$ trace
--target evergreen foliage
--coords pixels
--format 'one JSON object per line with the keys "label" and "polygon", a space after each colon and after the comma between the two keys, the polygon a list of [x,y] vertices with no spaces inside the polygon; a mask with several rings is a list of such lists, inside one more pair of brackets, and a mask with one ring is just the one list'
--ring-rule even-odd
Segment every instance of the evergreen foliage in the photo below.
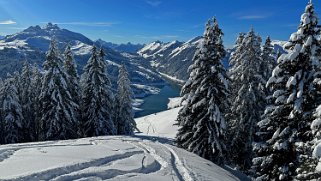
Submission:
{"label": "evergreen foliage", "polygon": [[225,52],[222,40],[223,34],[215,18],[213,19],[213,26],[210,21],[207,23],[203,42],[201,46],[194,56],[194,62],[190,68],[191,72],[189,80],[187,81],[182,90],[183,99],[186,101],[186,105],[180,110],[177,120],[179,127],[176,139],[176,142],[178,146],[195,153],[218,164],[224,164],[226,153],[225,137],[226,129],[226,124],[224,116],[224,112],[227,106],[226,102],[228,94],[228,87],[226,71],[221,61],[225,56]]}

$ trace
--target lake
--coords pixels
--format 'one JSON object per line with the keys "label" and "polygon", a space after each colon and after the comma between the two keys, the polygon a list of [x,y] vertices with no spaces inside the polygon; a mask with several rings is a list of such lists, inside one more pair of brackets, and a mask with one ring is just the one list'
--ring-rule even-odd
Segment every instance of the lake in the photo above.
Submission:
{"label": "lake", "polygon": [[144,110],[135,113],[135,117],[140,117],[148,115],[166,110],[167,110],[167,105],[169,102],[169,98],[178,97],[180,96],[180,91],[181,87],[177,85],[169,83],[168,84],[161,88],[160,92],[159,94],[151,95],[143,99],[145,101],[144,102],[141,107],[139,108]]}

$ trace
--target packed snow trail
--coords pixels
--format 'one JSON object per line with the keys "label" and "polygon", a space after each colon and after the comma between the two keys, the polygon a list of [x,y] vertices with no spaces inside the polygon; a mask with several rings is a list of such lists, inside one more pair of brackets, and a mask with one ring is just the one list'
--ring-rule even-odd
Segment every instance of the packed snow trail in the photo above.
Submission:
{"label": "packed snow trail", "polygon": [[168,140],[164,139],[144,136],[136,136],[132,137],[122,136],[108,136],[102,137],[85,138],[74,140],[58,141],[5,145],[0,146],[0,180],[54,180],[58,181],[71,180],[153,180],[166,180],[185,181],[200,180],[217,180],[222,181],[239,180],[229,172],[219,167],[214,164],[195,155],[170,145]]}

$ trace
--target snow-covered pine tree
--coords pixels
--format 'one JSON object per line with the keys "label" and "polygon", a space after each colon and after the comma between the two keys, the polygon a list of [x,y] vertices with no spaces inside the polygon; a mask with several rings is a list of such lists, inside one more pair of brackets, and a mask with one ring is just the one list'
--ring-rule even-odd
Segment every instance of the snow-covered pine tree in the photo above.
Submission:
{"label": "snow-covered pine tree", "polygon": [[17,87],[17,81],[18,81],[15,76],[10,76],[5,80],[4,85],[1,90],[2,100],[1,99],[2,108],[1,113],[2,117],[3,141],[4,144],[17,143],[21,142],[23,138],[22,130],[23,118],[24,120],[22,113],[22,107],[20,103]]}
{"label": "snow-covered pine tree", "polygon": [[[303,179],[300,180],[306,179],[304,180],[316,178],[321,178],[321,170],[319,166],[317,165],[321,165],[321,115],[321,105],[319,105],[316,110],[314,114],[314,119],[311,125],[312,133],[314,137],[309,146],[311,146],[310,150],[309,151],[313,150],[311,156],[307,156],[305,161],[306,161],[304,165],[307,169],[304,170],[306,173],[299,176]],[[317,78],[316,80],[317,86],[317,90],[321,92],[321,78]]]}
{"label": "snow-covered pine tree", "polygon": [[[239,33],[239,36],[238,36],[234,46],[233,49],[235,50],[233,51],[229,60],[229,65],[230,67],[235,66],[237,65],[234,65],[238,63],[239,56],[242,54],[240,52],[242,51],[241,47],[243,40],[245,36],[245,33]],[[232,72],[228,72],[229,74]]]}
{"label": "snow-covered pine tree", "polygon": [[321,55],[320,42],[317,38],[321,35],[318,26],[318,19],[314,11],[313,4],[310,2],[306,7],[305,11],[301,17],[301,21],[297,31],[291,35],[290,39],[284,46],[288,53],[280,56],[271,77],[267,82],[267,86],[272,89],[273,94],[273,98],[272,104],[267,107],[263,116],[263,120],[258,123],[259,129],[257,134],[262,140],[262,142],[257,143],[254,149],[257,155],[253,160],[253,168],[258,180],[293,180],[297,174],[297,179],[303,179],[308,175],[304,174],[311,171],[310,163],[307,162],[311,156],[310,140],[313,138],[311,133],[310,126],[313,120],[313,112],[320,103],[321,93],[316,88],[315,80],[320,76],[320,63]]}
{"label": "snow-covered pine tree", "polygon": [[32,133],[31,134],[35,141],[37,141],[39,140],[40,132],[40,122],[42,114],[41,113],[39,110],[41,109],[40,97],[39,96],[41,92],[42,82],[42,76],[39,70],[39,68],[37,64],[34,64],[32,68],[31,91],[32,89],[31,95],[32,101],[31,109],[35,110],[34,111],[34,122],[33,126],[35,127],[31,128],[35,131]]}
{"label": "snow-covered pine tree", "polygon": [[106,63],[104,60],[104,54],[102,50],[99,53],[94,45],[93,47],[92,54],[86,65],[84,69],[84,74],[82,82],[83,86],[82,99],[82,108],[83,118],[82,129],[85,136],[115,135],[116,134],[116,130],[112,119],[113,109],[112,110],[113,97],[110,86],[110,81],[107,75],[106,68]]}
{"label": "snow-covered pine tree", "polygon": [[[66,71],[66,78],[69,92],[70,92],[72,100],[75,104],[74,107],[74,111],[76,119],[79,120],[80,118],[80,98],[81,96],[79,82],[79,77],[77,72],[77,68],[70,45],[67,45],[67,46],[64,53],[64,62],[63,62],[65,73]],[[79,128],[78,129],[78,134],[81,135]],[[80,126],[79,123],[78,126]]]}
{"label": "snow-covered pine tree", "polygon": [[133,117],[132,98],[133,94],[130,85],[131,84],[129,78],[127,70],[124,64],[119,68],[118,85],[118,86],[116,98],[116,108],[115,106],[116,116],[115,125],[117,128],[117,134],[122,135],[131,135],[133,134],[135,129],[136,129],[136,123]]}
{"label": "snow-covered pine tree", "polygon": [[[233,67],[239,67],[239,62],[240,64],[239,57],[242,55],[243,49],[242,43],[245,36],[245,33],[239,33],[239,35],[233,48],[234,50],[231,55],[229,62],[230,69],[233,69]],[[229,99],[228,99],[230,106],[228,107],[231,107],[232,102],[235,100],[237,93],[241,86],[241,83],[237,84],[237,82],[235,82],[234,81],[233,86],[230,87],[230,92]],[[227,73],[229,77],[229,78],[233,80],[235,76],[236,77],[239,76],[236,71],[228,71]],[[229,121],[230,119],[230,112],[228,112],[226,116]],[[227,123],[230,124],[230,122]]]}
{"label": "snow-covered pine tree", "polygon": [[26,61],[23,66],[20,77],[18,85],[19,95],[19,99],[21,100],[22,112],[24,118],[22,122],[22,132],[23,138],[22,142],[27,142],[34,141],[35,139],[33,134],[36,130],[33,130],[34,126],[35,116],[34,118],[35,110],[32,106],[33,104],[32,95],[34,90],[33,90],[31,86],[32,76],[32,71],[31,67],[27,61]]}
{"label": "snow-covered pine tree", "polygon": [[261,38],[255,34],[253,27],[248,34],[244,37],[242,42],[238,47],[234,56],[233,63],[229,73],[231,80],[232,96],[233,100],[229,101],[232,103],[229,115],[230,155],[229,157],[233,163],[242,170],[247,170],[251,165],[253,155],[252,148],[252,144],[256,130],[256,124],[259,122],[265,107],[265,81],[262,76],[261,67],[262,62],[261,55]]}
{"label": "snow-covered pine tree", "polygon": [[263,79],[267,81],[271,76],[272,74],[272,72],[276,65],[276,56],[278,56],[274,53],[273,46],[271,43],[271,40],[269,36],[266,39],[264,46],[263,44],[262,56],[261,54],[262,59],[261,70],[263,74],[262,75]]}
{"label": "snow-covered pine tree", "polygon": [[40,111],[42,115],[40,122],[40,130],[41,128],[40,139],[43,140],[47,140],[68,139],[77,137],[77,126],[78,122],[75,111],[78,105],[73,102],[71,95],[68,88],[67,81],[67,76],[62,67],[62,61],[60,57],[59,58],[59,53],[54,40],[52,40],[48,51],[46,57],[43,67],[44,72],[40,96],[40,101],[42,105]]}
{"label": "snow-covered pine tree", "polygon": [[182,90],[183,100],[186,101],[186,105],[180,110],[177,120],[179,128],[176,138],[176,142],[178,146],[195,153],[218,164],[224,164],[226,151],[225,138],[226,128],[226,124],[224,116],[226,108],[226,102],[228,95],[228,87],[226,71],[221,61],[225,56],[225,52],[222,40],[223,34],[215,18],[212,26],[210,21],[207,23],[203,42],[201,46],[197,51],[194,57],[194,63],[190,67],[191,73],[189,79],[184,86]]}

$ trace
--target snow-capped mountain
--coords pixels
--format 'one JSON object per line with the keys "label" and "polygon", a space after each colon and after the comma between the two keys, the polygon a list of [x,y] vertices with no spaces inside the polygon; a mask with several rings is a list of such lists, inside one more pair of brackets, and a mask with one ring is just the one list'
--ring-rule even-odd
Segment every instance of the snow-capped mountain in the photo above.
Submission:
{"label": "snow-capped mountain", "polygon": [[[53,37],[57,41],[58,47],[62,53],[67,44],[70,44],[78,66],[79,73],[82,73],[83,68],[90,56],[92,47],[94,45],[101,47],[106,51],[106,60],[109,65],[107,70],[115,84],[118,73],[118,68],[123,62],[127,67],[133,84],[146,85],[158,83],[162,83],[163,81],[158,73],[148,68],[149,66],[138,56],[130,56],[124,53],[121,53],[91,40],[82,34],[63,29],[56,25],[51,23],[49,23],[43,27],[38,26],[32,26],[22,31],[12,35],[7,35],[4,39],[0,40],[0,76],[4,77],[9,73],[20,69],[22,64],[26,60],[31,63],[37,63],[40,67],[45,58],[45,53],[48,49],[50,41]],[[143,90],[144,86],[140,86],[140,88],[134,87],[134,92],[140,95],[144,95],[149,94],[148,88]]]}
{"label": "snow-capped mountain", "polygon": [[157,71],[182,80],[186,80],[189,76],[187,72],[188,67],[191,65],[193,57],[197,47],[200,43],[202,38],[201,37],[197,37],[186,42],[172,41],[174,42],[165,43],[158,41],[153,42],[145,46],[145,47],[138,51],[138,54],[150,61],[151,65],[156,68]]}
{"label": "snow-capped mountain", "polygon": [[[149,61],[152,67],[154,67],[158,71],[168,76],[173,78],[171,79],[187,80],[189,76],[188,67],[192,64],[192,60],[196,50],[202,41],[202,37],[196,37],[186,42],[173,41],[173,42],[164,43],[160,41],[156,41],[146,45],[141,49],[137,53],[141,56]],[[272,43],[275,52],[285,53],[283,46],[286,42],[284,41],[273,40]],[[228,68],[228,60],[231,54],[235,50],[231,49],[227,49],[226,52],[227,52],[226,56],[223,61],[226,68]]]}
{"label": "snow-capped mountain", "polygon": [[107,42],[101,39],[97,39],[99,40],[96,40],[96,43],[110,48],[116,51],[120,52],[135,53],[140,50],[140,49],[144,47],[144,45],[140,44],[133,44],[129,42],[125,44],[116,44],[111,42]]}

